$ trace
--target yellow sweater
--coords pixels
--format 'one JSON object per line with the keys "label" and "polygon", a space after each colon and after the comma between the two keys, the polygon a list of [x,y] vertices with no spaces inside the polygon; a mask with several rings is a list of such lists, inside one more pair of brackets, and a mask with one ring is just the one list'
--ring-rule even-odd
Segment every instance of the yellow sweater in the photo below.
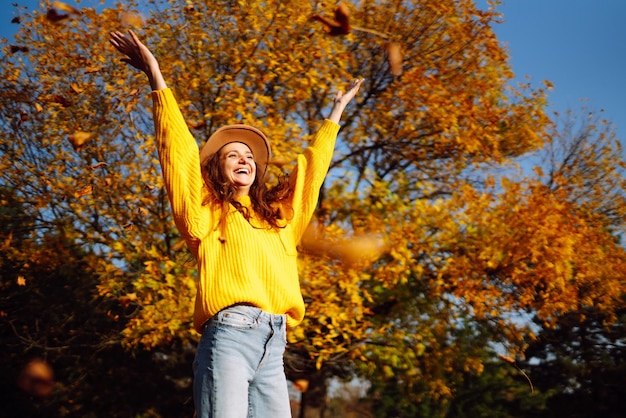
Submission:
{"label": "yellow sweater", "polygon": [[[304,152],[298,156],[296,169],[292,174],[293,196],[292,200],[293,216],[282,229],[255,228],[231,205],[225,228],[225,243],[220,242],[221,230],[217,226],[220,214],[209,205],[202,204],[206,192],[200,170],[199,149],[186,124],[171,90],[165,89],[152,92],[155,132],[161,166],[176,225],[197,261],[198,267],[198,280],[194,316],[194,326],[200,333],[203,324],[220,310],[236,303],[250,303],[270,313],[287,315],[288,326],[296,326],[303,318],[305,308],[299,285],[296,248],[309,222],[317,203],[320,188],[328,170],[339,128],[337,124],[327,119]],[[247,196],[239,201],[250,208],[250,200]],[[251,223],[259,227],[258,219],[252,218]]]}

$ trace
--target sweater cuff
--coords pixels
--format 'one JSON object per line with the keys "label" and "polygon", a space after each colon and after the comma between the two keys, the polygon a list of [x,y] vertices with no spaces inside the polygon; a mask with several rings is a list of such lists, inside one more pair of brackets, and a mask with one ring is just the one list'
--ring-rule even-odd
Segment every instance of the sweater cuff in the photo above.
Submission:
{"label": "sweater cuff", "polygon": [[339,131],[340,125],[328,119],[325,119],[322,125],[319,129],[314,137],[312,142],[310,142],[308,146],[317,147],[318,143],[325,143],[328,138],[332,138],[331,145],[333,147]]}
{"label": "sweater cuff", "polygon": [[159,105],[162,107],[166,107],[167,103],[171,100],[175,100],[172,90],[169,88],[158,90],[153,90],[151,93],[154,105]]}
{"label": "sweater cuff", "polygon": [[334,134],[334,135],[338,134],[339,128],[340,130],[340,125],[328,119],[325,119],[320,131],[329,134]]}

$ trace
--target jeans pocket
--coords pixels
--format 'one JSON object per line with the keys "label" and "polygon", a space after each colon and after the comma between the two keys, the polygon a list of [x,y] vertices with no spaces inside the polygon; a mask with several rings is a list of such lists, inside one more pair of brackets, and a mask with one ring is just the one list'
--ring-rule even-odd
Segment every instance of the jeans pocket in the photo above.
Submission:
{"label": "jeans pocket", "polygon": [[220,311],[217,315],[217,322],[219,326],[224,326],[243,329],[250,329],[258,326],[258,318],[260,314],[260,309],[250,306],[233,306]]}

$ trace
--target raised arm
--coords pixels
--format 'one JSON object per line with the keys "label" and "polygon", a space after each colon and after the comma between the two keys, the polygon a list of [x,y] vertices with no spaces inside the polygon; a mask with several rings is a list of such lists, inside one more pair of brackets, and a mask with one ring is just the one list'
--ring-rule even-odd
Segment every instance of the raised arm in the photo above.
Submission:
{"label": "raised arm", "polygon": [[110,43],[121,53],[125,55],[120,61],[130,65],[138,69],[146,74],[149,80],[152,90],[161,90],[167,88],[166,83],[162,75],[158,62],[150,50],[141,42],[133,31],[129,31],[129,38],[120,32],[110,32]]}
{"label": "raised arm", "polygon": [[295,241],[299,241],[306,228],[317,205],[320,189],[327,174],[332,157],[339,128],[339,122],[342,114],[347,105],[354,98],[364,80],[358,79],[353,81],[346,92],[338,92],[333,105],[330,115],[309,143],[308,147],[298,156],[297,164],[289,177],[290,187],[292,191],[291,205],[294,213],[291,223],[293,228]]}
{"label": "raised arm", "polygon": [[121,61],[145,73],[148,77],[152,91],[155,138],[165,186],[170,200],[174,221],[193,254],[197,256],[199,243],[206,234],[213,222],[213,215],[203,205],[203,182],[200,166],[198,145],[189,130],[172,91],[168,89],[160,70],[159,65],[155,57],[133,32],[129,31],[127,36],[119,32],[111,32],[110,43],[120,52],[125,55]]}

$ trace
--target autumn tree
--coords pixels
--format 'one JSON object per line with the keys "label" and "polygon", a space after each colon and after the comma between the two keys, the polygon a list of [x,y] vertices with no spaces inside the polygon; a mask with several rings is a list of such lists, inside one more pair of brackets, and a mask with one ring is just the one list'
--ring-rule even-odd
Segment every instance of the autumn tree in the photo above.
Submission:
{"label": "autumn tree", "polygon": [[[621,149],[610,126],[594,113],[582,112],[583,118],[571,113],[564,118],[555,116],[544,147],[524,163],[531,167],[535,163],[534,172],[525,177],[519,171],[506,171],[499,181],[491,174],[480,190],[466,185],[458,190],[459,198],[443,201],[444,208],[431,208],[431,213],[441,220],[431,225],[448,225],[436,232],[439,253],[433,248],[428,255],[435,257],[438,275],[431,282],[437,295],[432,314],[417,316],[427,311],[423,306],[413,312],[416,289],[407,285],[395,290],[395,303],[388,311],[401,310],[411,322],[398,322],[397,340],[410,341],[409,346],[434,349],[422,359],[408,351],[401,353],[389,348],[390,337],[381,338],[373,354],[394,360],[386,376],[381,377],[373,366],[368,376],[386,386],[385,381],[401,381],[410,386],[422,381],[410,378],[411,373],[422,373],[430,365],[447,368],[439,382],[452,382],[458,374],[454,370],[479,374],[484,366],[478,354],[485,343],[465,345],[468,337],[458,338],[459,334],[473,329],[493,343],[498,341],[523,360],[525,344],[541,344],[535,332],[544,328],[548,331],[571,313],[600,310],[608,325],[616,320],[623,305],[624,283],[624,250],[618,239],[623,227],[623,160]],[[430,399],[435,392],[418,389],[412,391]],[[412,338],[402,333],[412,326],[415,333]],[[424,337],[430,332],[432,342],[424,346]],[[389,321],[393,330],[397,316],[392,313]],[[465,363],[456,363],[473,350],[479,351],[466,357]],[[439,320],[442,312],[454,321]],[[399,393],[398,403],[406,398],[406,393]],[[444,402],[438,416],[443,416],[446,407]],[[460,384],[450,384],[446,388],[461,388]],[[520,173],[516,182],[511,173]],[[421,332],[417,326],[428,324]]]}
{"label": "autumn tree", "polygon": [[[172,222],[155,153],[147,82],[122,63],[107,40],[109,31],[132,28],[155,52],[199,146],[223,124],[241,122],[259,126],[270,135],[274,154],[270,182],[291,169],[295,157],[316,130],[336,92],[356,76],[367,79],[354,106],[346,111],[332,164],[311,229],[303,243],[300,273],[308,313],[303,324],[290,331],[287,363],[290,379],[310,379],[309,405],[322,410],[327,379],[358,374],[367,379],[398,379],[406,383],[409,401],[431,400],[436,411],[445,406],[462,374],[481,374],[483,355],[461,343],[477,330],[520,354],[533,330],[516,320],[519,311],[537,315],[547,325],[566,312],[591,304],[611,313],[622,289],[623,253],[613,234],[621,228],[621,200],[601,200],[608,189],[621,197],[616,155],[587,154],[584,164],[564,165],[549,178],[510,175],[513,161],[551,143],[544,87],[512,86],[507,54],[490,27],[501,19],[496,9],[481,10],[470,0],[417,0],[401,2],[201,1],[156,0],[148,3],[130,1],[100,10],[43,2],[39,9],[22,14],[22,27],[14,41],[3,44],[0,108],[0,185],[10,189],[39,234],[61,230],[69,243],[93,255],[88,265],[97,278],[97,296],[122,308],[120,343],[129,348],[192,347],[197,338],[190,324],[194,293],[195,267]],[[581,192],[584,199],[572,199],[572,191]]]}

